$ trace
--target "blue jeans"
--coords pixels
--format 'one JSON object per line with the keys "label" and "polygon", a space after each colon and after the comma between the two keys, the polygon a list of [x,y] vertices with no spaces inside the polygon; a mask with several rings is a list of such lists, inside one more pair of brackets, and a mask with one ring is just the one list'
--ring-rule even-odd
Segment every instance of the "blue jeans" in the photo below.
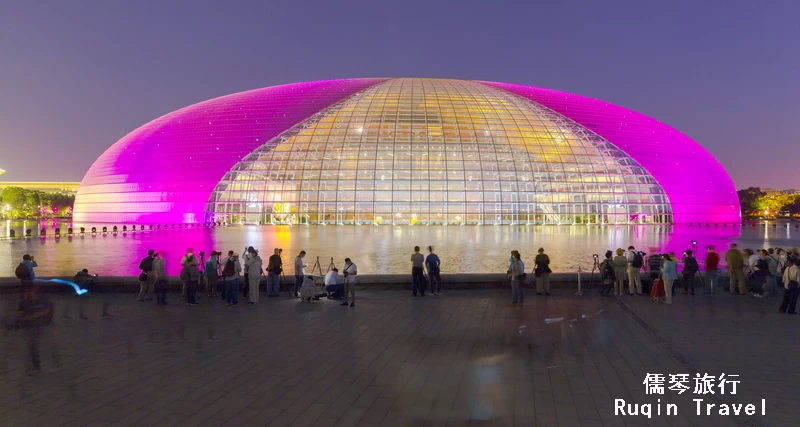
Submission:
{"label": "blue jeans", "polygon": [[233,280],[225,280],[225,300],[226,302],[234,305],[238,304],[239,292],[239,279],[237,278]]}
{"label": "blue jeans", "polygon": [[269,272],[267,274],[267,292],[268,296],[279,296],[280,288],[280,277],[277,273]]}
{"label": "blue jeans", "polygon": [[302,285],[304,279],[304,275],[295,275],[295,280],[294,295],[298,295],[299,290]]}
{"label": "blue jeans", "polygon": [[521,286],[522,280],[512,280],[511,283],[513,298],[512,304],[524,303],[524,295],[522,292]]}

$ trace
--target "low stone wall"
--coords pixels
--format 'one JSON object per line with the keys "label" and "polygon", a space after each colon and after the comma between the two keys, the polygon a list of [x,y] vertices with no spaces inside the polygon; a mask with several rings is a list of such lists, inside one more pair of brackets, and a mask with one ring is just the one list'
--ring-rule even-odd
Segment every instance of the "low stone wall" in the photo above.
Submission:
{"label": "low stone wall", "polygon": [[[497,288],[502,288],[511,286],[506,274],[468,274],[442,274],[442,289]],[[358,288],[383,289],[411,289],[412,283],[411,274],[400,274],[372,275],[358,275],[356,284]],[[139,282],[137,276],[116,276],[114,277],[99,277],[99,286],[89,287],[90,292],[137,292],[139,288]],[[550,278],[551,286],[555,288],[578,288],[578,273],[552,273]],[[20,285],[20,281],[12,277],[0,278],[0,293],[16,292]],[[582,287],[586,288],[591,282],[595,287],[601,283],[597,272],[593,275],[584,273],[581,277]],[[55,292],[72,292],[71,287],[52,283],[38,283],[44,287]],[[281,291],[294,290],[294,276],[281,276]],[[178,277],[169,277],[169,290],[181,290],[181,283]],[[527,279],[527,287],[535,287],[535,277],[529,273]],[[725,274],[721,279],[719,286],[727,287],[729,278]],[[261,289],[266,290],[266,278],[262,276],[261,281]],[[71,280],[71,277],[60,277],[65,280]],[[643,273],[643,280],[648,280]],[[51,277],[41,277],[46,280]]]}

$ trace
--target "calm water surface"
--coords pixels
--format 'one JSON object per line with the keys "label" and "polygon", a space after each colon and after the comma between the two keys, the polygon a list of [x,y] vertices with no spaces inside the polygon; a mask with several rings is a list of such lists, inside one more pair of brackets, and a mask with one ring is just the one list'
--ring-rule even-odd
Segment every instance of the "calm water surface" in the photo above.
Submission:
{"label": "calm water surface", "polygon": [[[301,250],[307,251],[308,271],[319,256],[322,269],[326,272],[332,256],[337,266],[342,267],[345,256],[352,258],[362,274],[408,273],[410,268],[409,258],[415,244],[423,248],[433,244],[443,263],[443,273],[454,272],[478,273],[506,271],[510,251],[517,248],[530,268],[537,248],[544,247],[551,258],[553,270],[559,272],[575,272],[579,264],[583,269],[591,269],[593,253],[601,254],[607,249],[626,248],[631,244],[648,253],[672,251],[678,254],[691,247],[691,241],[696,239],[700,258],[704,257],[706,245],[713,244],[722,252],[733,240],[748,248],[800,246],[800,230],[780,224],[775,228],[752,227],[642,226],[361,226],[297,226],[275,227],[246,226],[207,230],[177,230],[128,233],[66,236],[67,223],[45,223],[49,231],[47,238],[41,238],[36,231],[33,238],[7,239],[9,226],[20,236],[26,226],[35,231],[43,226],[38,222],[24,224],[3,222],[0,226],[0,276],[13,276],[14,268],[25,253],[34,254],[38,263],[37,276],[70,276],[83,267],[102,276],[136,275],[139,261],[150,248],[166,252],[168,274],[178,275],[179,261],[188,246],[194,248],[195,253],[233,250],[241,254],[248,245],[260,250],[265,260],[275,247],[284,248],[283,257],[286,273],[291,273],[294,256]],[[60,227],[64,235],[58,239],[53,236],[53,227]]]}

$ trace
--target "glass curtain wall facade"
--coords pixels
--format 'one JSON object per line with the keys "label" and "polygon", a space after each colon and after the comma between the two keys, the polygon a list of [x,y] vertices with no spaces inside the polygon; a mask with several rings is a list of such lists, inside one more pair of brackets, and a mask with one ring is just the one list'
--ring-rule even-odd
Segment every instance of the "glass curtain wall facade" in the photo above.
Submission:
{"label": "glass curtain wall facade", "polygon": [[527,224],[588,224],[671,223],[670,203],[662,187],[643,167],[608,141],[566,117],[518,95],[476,82],[458,80],[397,78],[378,83],[323,110],[261,146],[233,167],[213,190],[207,211],[215,222],[267,224],[406,224],[410,225]]}

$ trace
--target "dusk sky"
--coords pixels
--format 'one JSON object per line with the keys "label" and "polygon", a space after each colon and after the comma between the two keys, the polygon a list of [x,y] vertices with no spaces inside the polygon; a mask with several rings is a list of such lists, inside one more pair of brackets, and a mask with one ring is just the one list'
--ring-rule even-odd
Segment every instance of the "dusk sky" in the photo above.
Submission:
{"label": "dusk sky", "polygon": [[79,181],[94,159],[125,134],[156,117],[194,103],[233,92],[298,81],[354,77],[443,77],[511,82],[561,90],[606,100],[644,113],[683,131],[709,150],[730,173],[738,189],[749,186],[800,188],[800,170],[797,153],[800,141],[795,127],[800,116],[800,1],[714,1],[476,1],[258,1],[14,1],[0,1],[0,168],[8,171],[0,179],[8,181]]}

